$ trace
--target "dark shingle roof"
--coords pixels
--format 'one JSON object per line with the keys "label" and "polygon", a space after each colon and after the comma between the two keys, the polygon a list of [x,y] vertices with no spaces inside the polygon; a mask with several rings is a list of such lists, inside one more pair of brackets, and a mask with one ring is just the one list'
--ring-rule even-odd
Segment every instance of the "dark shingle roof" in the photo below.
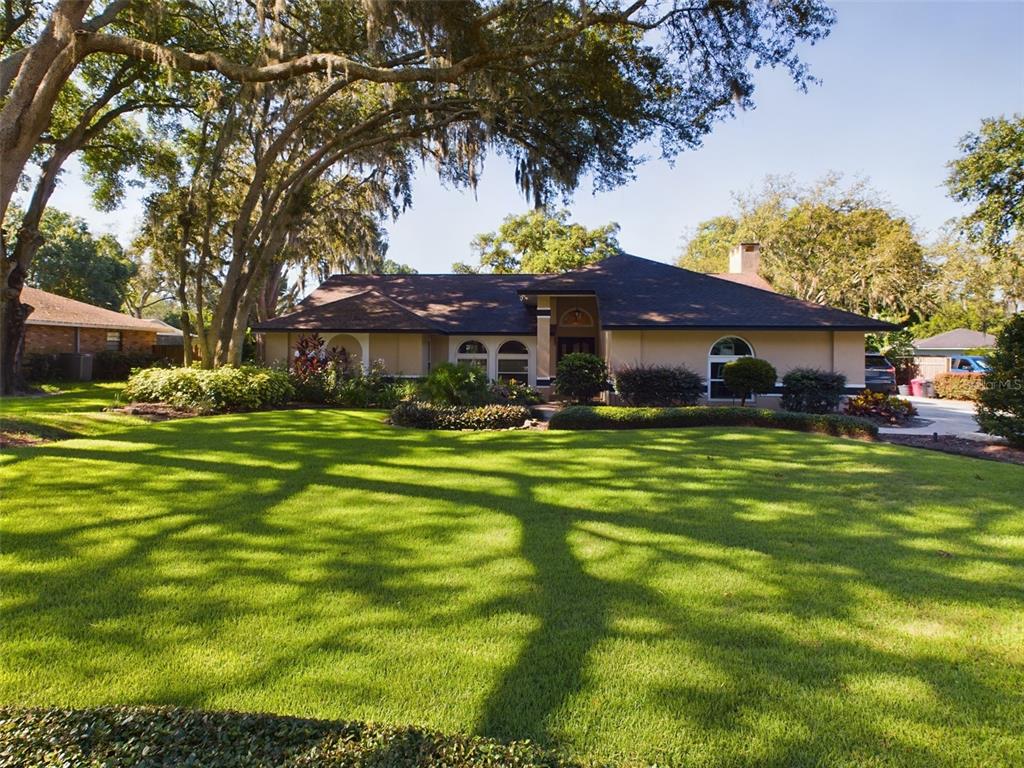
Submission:
{"label": "dark shingle roof", "polygon": [[731,281],[620,253],[579,270],[555,276],[455,274],[433,275],[336,275],[328,279],[291,313],[257,325],[255,330],[419,332],[528,335],[536,332],[534,310],[523,302],[518,295],[557,294],[596,294],[602,328],[702,328],[888,330],[895,326],[848,312],[807,302]]}
{"label": "dark shingle roof", "polygon": [[[256,325],[257,330],[419,331],[423,332],[527,335],[535,333],[536,322],[532,312],[519,298],[517,292],[536,278],[528,275],[458,275],[403,274],[399,275],[336,275],[331,277],[300,304],[295,312]],[[354,303],[349,300],[361,294],[366,297]]]}
{"label": "dark shingle roof", "polygon": [[523,292],[531,294],[562,293],[592,293],[597,296],[602,328],[728,328],[803,329],[827,328],[873,331],[893,329],[891,324],[841,310],[808,302],[735,282],[627,254],[620,253],[582,269],[560,275],[539,279]]}
{"label": "dark shingle roof", "polygon": [[914,341],[913,346],[920,349],[963,349],[993,347],[996,342],[996,337],[990,334],[963,328],[959,328],[927,338]]}

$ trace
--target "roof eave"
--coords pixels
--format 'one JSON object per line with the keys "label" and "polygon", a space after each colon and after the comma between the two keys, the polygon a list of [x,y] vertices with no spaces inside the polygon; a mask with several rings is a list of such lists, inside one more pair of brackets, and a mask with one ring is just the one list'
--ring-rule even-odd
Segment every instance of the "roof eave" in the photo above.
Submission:
{"label": "roof eave", "polygon": [[709,324],[705,323],[693,324],[667,323],[640,323],[636,324],[601,324],[601,330],[726,330],[733,329],[737,330],[824,331],[878,332],[898,329],[899,326],[887,323],[856,325],[819,324],[813,325],[790,324],[786,325],[748,324],[737,323]]}

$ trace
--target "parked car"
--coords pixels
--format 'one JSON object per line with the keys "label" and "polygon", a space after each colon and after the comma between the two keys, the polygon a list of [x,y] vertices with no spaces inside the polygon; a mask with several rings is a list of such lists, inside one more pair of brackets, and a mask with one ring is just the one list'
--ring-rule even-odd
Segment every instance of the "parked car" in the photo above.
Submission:
{"label": "parked car", "polygon": [[883,355],[870,353],[865,355],[865,385],[868,390],[893,394],[897,393],[896,374],[895,366]]}
{"label": "parked car", "polygon": [[987,360],[984,356],[976,355],[965,355],[961,356],[951,356],[949,372],[958,374],[971,373],[987,373],[989,370],[989,365]]}

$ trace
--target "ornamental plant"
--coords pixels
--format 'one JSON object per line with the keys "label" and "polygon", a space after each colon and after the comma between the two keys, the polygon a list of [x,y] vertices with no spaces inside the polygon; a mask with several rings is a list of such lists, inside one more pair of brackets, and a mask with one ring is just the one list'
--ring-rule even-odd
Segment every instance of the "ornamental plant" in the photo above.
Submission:
{"label": "ornamental plant", "polygon": [[788,411],[820,414],[832,412],[838,409],[846,384],[846,378],[843,374],[808,368],[794,368],[783,377],[783,391],[781,403],[782,408]]}
{"label": "ornamental plant", "polygon": [[627,404],[634,406],[656,406],[660,407],[686,405],[695,405],[705,392],[705,382],[699,375],[684,366],[662,366],[634,365],[624,367],[615,372],[614,381],[616,391]]}
{"label": "ornamental plant", "polygon": [[1013,446],[1024,447],[1024,314],[1017,313],[1004,327],[997,338],[996,345],[988,360],[990,368],[985,378],[985,386],[980,395],[977,411],[977,420],[984,431],[1005,437]]}
{"label": "ornamental plant", "polygon": [[906,422],[916,414],[916,410],[910,401],[884,392],[877,392],[866,389],[848,400],[844,412],[848,415],[871,419],[876,422],[891,424],[900,424]]}
{"label": "ornamental plant", "polygon": [[933,384],[936,394],[939,398],[961,400],[977,401],[985,387],[986,374],[980,373],[942,373],[935,376]]}
{"label": "ornamental plant", "polygon": [[769,392],[774,388],[777,377],[777,373],[774,367],[765,360],[752,357],[743,357],[726,364],[723,370],[723,382],[725,386],[735,397],[739,397],[741,407],[745,405],[746,400],[753,395]]}
{"label": "ornamental plant", "polygon": [[559,397],[573,403],[584,403],[590,401],[606,389],[608,382],[608,370],[604,361],[596,355],[589,353],[571,353],[566,355],[558,362],[555,384],[555,390]]}
{"label": "ornamental plant", "polygon": [[423,383],[422,392],[428,401],[435,405],[444,406],[482,405],[490,401],[489,384],[486,372],[481,367],[448,363],[442,363],[434,368]]}

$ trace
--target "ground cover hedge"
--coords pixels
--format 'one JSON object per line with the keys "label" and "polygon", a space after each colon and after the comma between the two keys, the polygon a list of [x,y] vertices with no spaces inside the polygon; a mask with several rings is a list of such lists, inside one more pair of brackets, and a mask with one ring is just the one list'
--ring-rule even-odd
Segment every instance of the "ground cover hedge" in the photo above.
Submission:
{"label": "ground cover hedge", "polygon": [[739,407],[724,407],[702,406],[675,408],[650,408],[599,406],[571,406],[560,411],[552,417],[548,428],[567,430],[668,428],[715,426],[760,427],[784,429],[866,439],[875,438],[878,433],[878,426],[865,419],[835,414],[812,414]]}
{"label": "ground cover hedge", "polygon": [[138,371],[131,376],[120,396],[126,402],[148,402],[167,403],[177,408],[203,413],[255,410],[284,405],[294,397],[295,392],[286,372],[254,366],[224,367],[210,370],[195,368],[151,368]]}
{"label": "ground cover hedge", "polygon": [[979,373],[940,373],[934,377],[935,393],[939,398],[961,400],[977,401],[985,387],[985,374]]}
{"label": "ground cover hedge", "polygon": [[438,766],[453,768],[568,768],[571,764],[529,742],[504,743],[478,737],[450,736],[413,727],[395,727],[236,712],[210,712],[167,707],[104,707],[84,710],[0,708],[0,764],[7,766],[60,766],[64,768],[167,768],[185,766],[228,768],[404,768]]}
{"label": "ground cover hedge", "polygon": [[471,429],[475,430],[490,429],[506,429],[520,427],[530,418],[530,410],[523,406],[494,404],[474,406],[440,406],[418,401],[409,401],[398,404],[391,412],[391,420],[394,425],[427,429],[452,430]]}

